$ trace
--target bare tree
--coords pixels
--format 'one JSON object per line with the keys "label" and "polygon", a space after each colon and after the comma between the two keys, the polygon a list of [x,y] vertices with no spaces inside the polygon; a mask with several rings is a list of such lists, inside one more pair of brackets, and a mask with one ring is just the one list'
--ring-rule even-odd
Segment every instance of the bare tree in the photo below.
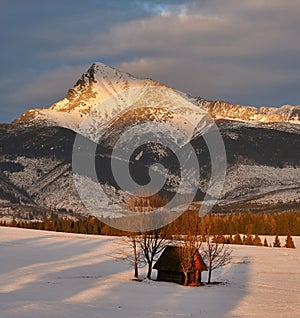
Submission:
{"label": "bare tree", "polygon": [[184,285],[187,286],[188,284],[189,277],[189,273],[193,267],[194,265],[194,257],[196,252],[199,248],[200,247],[199,242],[198,240],[195,240],[195,236],[192,236],[188,235],[184,237],[183,243],[179,248],[179,253],[181,269],[184,275]]}
{"label": "bare tree", "polygon": [[158,229],[150,232],[146,232],[142,233],[139,242],[140,247],[142,256],[148,267],[147,274],[147,278],[151,280],[151,278],[153,263],[157,258],[157,257],[161,252],[169,243],[168,235],[166,227],[162,229]]}
{"label": "bare tree", "polygon": [[[124,236],[120,238],[117,242],[118,247],[114,255],[117,260],[125,261],[129,263],[133,267],[134,271],[134,277],[137,278],[139,277],[139,268],[145,266],[144,258],[143,258],[140,246],[141,234],[137,232],[131,231],[127,231]],[[141,220],[138,218],[122,217],[122,221],[125,228],[137,228],[138,230]],[[133,197],[126,203],[127,204],[123,207],[130,211],[135,212],[136,210],[137,198]]]}
{"label": "bare tree", "polygon": [[133,232],[127,232],[126,236],[120,237],[120,239],[116,241],[117,247],[116,251],[114,254],[114,258],[118,260],[128,262],[132,267],[133,265],[134,273],[134,278],[138,278],[139,276],[139,268],[145,266],[145,262],[143,260],[139,243],[140,238],[138,234]]}
{"label": "bare tree", "polygon": [[229,249],[228,244],[222,243],[217,242],[219,241],[213,241],[212,237],[208,234],[205,235],[206,243],[202,245],[202,256],[204,260],[206,263],[208,270],[208,285],[209,283],[210,285],[211,281],[212,272],[218,268],[222,267],[230,263],[232,250]]}
{"label": "bare tree", "polygon": [[[127,232],[127,237],[124,241],[124,245],[127,245],[127,250],[123,252],[123,258],[129,261],[134,266],[134,276],[138,278],[138,267],[146,264],[148,267],[147,274],[147,278],[151,279],[153,263],[161,252],[169,243],[168,234],[168,227],[160,228],[163,223],[161,219],[165,216],[161,213],[151,219],[156,224],[152,224],[153,231],[142,231],[138,233],[132,232]],[[143,228],[142,223],[148,224],[150,219],[148,214],[153,213],[156,208],[164,206],[167,201],[165,198],[161,198],[158,194],[148,197],[144,195],[142,196],[133,197],[127,202],[126,208],[134,213],[138,213],[138,217],[134,220],[131,217],[130,222],[140,222],[141,226],[136,228]],[[128,249],[132,251],[128,254]]]}
{"label": "bare tree", "polygon": [[[181,226],[187,230],[187,232],[182,234],[178,242],[179,246],[179,254],[181,270],[184,275],[184,286],[188,285],[189,273],[192,269],[194,260],[194,256],[201,246],[202,242],[199,225],[199,218],[198,213],[186,212],[181,219]],[[176,232],[180,232],[180,229],[177,229]]]}
{"label": "bare tree", "polygon": [[[162,213],[157,213],[154,218],[151,218],[151,225],[154,230],[150,231],[144,231],[140,236],[139,242],[139,246],[141,250],[141,254],[143,259],[148,266],[147,273],[147,278],[151,279],[153,263],[161,252],[169,243],[168,227],[161,228],[161,224],[164,224],[163,220],[164,216]],[[162,208],[167,202],[167,198],[161,197],[157,194],[150,196],[137,199],[135,205],[142,214],[147,223],[149,222],[149,217],[150,213],[156,213],[152,211],[158,208]]]}

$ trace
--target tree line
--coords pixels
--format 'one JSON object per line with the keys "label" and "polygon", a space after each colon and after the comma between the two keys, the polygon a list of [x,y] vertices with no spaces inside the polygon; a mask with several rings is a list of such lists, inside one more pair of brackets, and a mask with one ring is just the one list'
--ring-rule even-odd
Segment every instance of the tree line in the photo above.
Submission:
{"label": "tree line", "polygon": [[[285,236],[289,234],[295,236],[300,236],[300,213],[295,212],[277,213],[257,213],[245,212],[247,213],[208,214],[203,217],[199,217],[197,221],[200,228],[205,229],[209,226],[211,235],[234,235],[238,233],[243,233],[247,235],[276,235]],[[14,219],[11,221],[0,220],[0,226],[11,226],[23,228],[74,233],[103,235],[122,236],[125,232],[111,227],[105,223],[94,217],[79,217],[73,219],[61,218],[54,219],[45,217],[43,220],[18,221]],[[189,229],[189,225],[185,220],[186,214],[191,214],[196,212],[186,212],[169,225],[169,232],[178,235],[187,233]]]}
{"label": "tree line", "polygon": [[262,240],[258,234],[254,235],[250,234],[242,235],[238,233],[234,234],[236,235],[215,235],[212,237],[212,241],[215,242],[227,244],[248,245],[256,246],[273,247],[278,247],[295,248],[295,245],[292,236],[289,234],[286,236],[284,245],[281,243],[278,235],[275,235],[274,239],[272,242],[267,240],[266,236],[262,242]]}
{"label": "tree line", "polygon": [[[300,213],[295,212],[275,213],[251,213],[250,211],[245,213],[236,213],[216,214],[210,213],[199,219],[200,225],[204,229],[210,226],[212,236],[213,235],[234,235],[238,233],[265,235],[277,235],[284,236],[288,234],[293,235],[300,235]],[[182,224],[182,216],[184,219],[184,214],[174,222],[175,228],[179,228],[176,223]],[[179,226],[183,233],[187,229],[183,226]]]}

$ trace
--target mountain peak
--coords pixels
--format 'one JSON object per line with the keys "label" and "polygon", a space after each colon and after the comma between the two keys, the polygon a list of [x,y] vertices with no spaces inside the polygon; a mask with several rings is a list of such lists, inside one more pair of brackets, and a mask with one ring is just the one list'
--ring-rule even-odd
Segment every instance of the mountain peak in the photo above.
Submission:
{"label": "mountain peak", "polygon": [[140,87],[144,87],[150,85],[160,85],[160,84],[150,79],[145,79],[137,78],[130,74],[104,64],[99,62],[92,64],[88,69],[75,84],[73,88],[70,88],[66,97],[51,106],[49,110],[68,112],[78,112],[85,115],[89,113],[91,109],[108,98],[133,88]]}
{"label": "mountain peak", "polygon": [[81,77],[76,83],[75,86],[84,86],[91,83],[95,83],[100,82],[104,80],[108,80],[110,81],[113,79],[130,79],[134,80],[136,78],[130,74],[126,72],[121,71],[115,68],[108,66],[103,63],[97,62],[92,64],[89,68]]}
{"label": "mountain peak", "polygon": [[38,121],[65,127],[76,130],[83,118],[87,115],[95,108],[109,98],[114,98],[115,102],[111,104],[111,109],[106,109],[100,110],[101,114],[106,121],[121,110],[124,110],[130,103],[131,97],[130,90],[143,89],[152,86],[168,87],[160,83],[148,78],[138,78],[128,73],[106,65],[102,63],[98,62],[92,64],[82,75],[77,81],[73,87],[69,89],[66,97],[60,100],[47,109],[39,109],[29,110],[17,120],[28,123]]}

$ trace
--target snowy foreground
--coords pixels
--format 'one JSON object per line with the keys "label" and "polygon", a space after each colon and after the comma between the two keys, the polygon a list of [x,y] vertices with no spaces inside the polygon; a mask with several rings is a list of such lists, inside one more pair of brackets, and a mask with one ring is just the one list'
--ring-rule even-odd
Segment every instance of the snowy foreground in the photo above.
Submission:
{"label": "snowy foreground", "polygon": [[136,282],[131,280],[132,270],[124,263],[116,262],[112,256],[116,247],[116,237],[77,235],[0,227],[0,318],[19,317],[26,318],[55,317],[86,318],[101,317],[106,318],[165,317],[169,318],[208,317],[216,318],[223,317],[282,317],[293,318],[300,317],[300,237],[293,238],[298,249],[233,246],[233,260],[231,264],[213,275],[213,279],[227,282],[221,285],[198,287],[184,287],[176,284],[150,281]]}

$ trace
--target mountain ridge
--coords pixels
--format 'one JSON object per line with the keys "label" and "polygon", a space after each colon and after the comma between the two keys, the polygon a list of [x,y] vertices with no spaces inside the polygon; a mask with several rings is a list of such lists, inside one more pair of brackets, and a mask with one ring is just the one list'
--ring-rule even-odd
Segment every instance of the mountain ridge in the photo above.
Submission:
{"label": "mountain ridge", "polygon": [[[91,65],[76,82],[74,86],[68,90],[66,97],[54,103],[48,108],[38,109],[30,109],[14,121],[18,123],[35,124],[39,122],[50,125],[56,125],[71,129],[76,131],[82,121],[90,112],[94,108],[112,96],[116,96],[121,93],[127,98],[130,100],[130,93],[127,97],[124,93],[133,88],[143,88],[152,86],[157,87],[164,87],[177,93],[189,102],[198,106],[209,113],[215,119],[222,118],[234,120],[239,120],[251,123],[287,123],[296,125],[300,124],[300,106],[284,105],[280,107],[270,107],[264,106],[258,107],[233,104],[221,100],[211,101],[201,97],[195,97],[181,92],[149,78],[138,78],[128,73],[98,62]],[[125,105],[129,100],[117,100],[116,103],[120,103],[123,110],[129,105]],[[110,117],[120,109],[103,114],[102,117]]]}
{"label": "mountain ridge", "polygon": [[244,106],[237,104],[232,104],[228,102],[219,100],[215,101],[209,101],[202,98],[198,98],[197,100],[201,106],[209,112],[214,118],[218,118],[222,117],[234,120],[255,121],[266,123],[285,122],[293,124],[300,124],[300,106],[286,105],[279,107],[273,107],[263,106],[259,107],[249,106]]}
{"label": "mountain ridge", "polygon": [[[89,138],[87,148],[99,142],[96,164],[102,184],[106,192],[110,193],[111,201],[101,197],[104,211],[113,210],[116,202],[122,202],[124,194],[117,186],[109,170],[111,150],[120,136],[129,128],[137,124],[151,123],[174,125],[184,131],[186,141],[180,144],[185,152],[186,142],[190,142],[194,148],[201,166],[201,180],[193,180],[199,182],[196,200],[201,201],[208,185],[210,170],[209,153],[201,134],[209,125],[207,113],[211,116],[218,128],[223,139],[227,155],[227,174],[218,205],[222,211],[248,208],[267,209],[275,205],[298,207],[300,202],[300,148],[298,116],[299,106],[286,106],[279,108],[258,108],[236,105],[220,101],[212,102],[183,93],[151,79],[139,79],[129,74],[99,63],[91,66],[68,92],[67,96],[47,109],[29,110],[11,124],[0,125],[0,213],[2,200],[6,201],[5,210],[9,201],[20,206],[29,203],[41,208],[88,213],[77,193],[73,178],[72,163],[73,144],[77,134]],[[169,167],[171,171],[163,193],[172,197],[180,180],[179,171],[174,163],[174,155],[157,146],[148,145],[137,149],[130,163],[137,179],[143,184],[147,184],[149,167],[155,161]],[[177,140],[167,129],[163,134]],[[81,125],[85,125],[86,120],[89,130],[82,129]],[[139,141],[139,133],[136,138],[132,138],[134,143]],[[180,117],[187,119],[187,125]],[[186,149],[186,159],[190,155]],[[268,122],[266,115],[273,121]],[[92,133],[99,130],[99,135]],[[104,140],[98,137],[104,135]]]}

